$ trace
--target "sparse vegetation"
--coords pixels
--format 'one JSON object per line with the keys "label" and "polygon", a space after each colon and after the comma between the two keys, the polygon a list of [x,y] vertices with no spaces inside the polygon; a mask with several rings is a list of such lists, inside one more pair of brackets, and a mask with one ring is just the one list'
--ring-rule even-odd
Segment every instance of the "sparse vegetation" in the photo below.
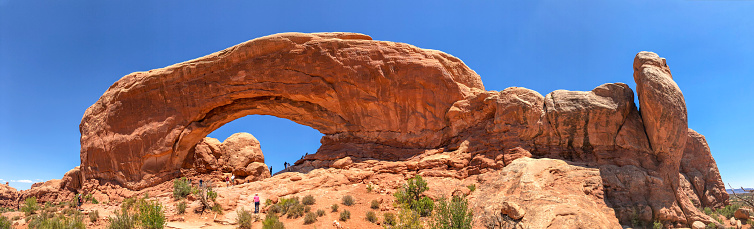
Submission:
{"label": "sparse vegetation", "polygon": [[373,191],[374,187],[370,184],[369,183],[366,187],[367,191],[367,193],[371,193]]}
{"label": "sparse vegetation", "polygon": [[342,204],[346,206],[351,206],[355,203],[355,199],[351,195],[347,195],[342,197]]}
{"label": "sparse vegetation", "polygon": [[335,204],[331,205],[331,208],[332,212],[338,212],[338,208],[339,208],[338,204]]}
{"label": "sparse vegetation", "polygon": [[431,224],[431,228],[436,229],[471,229],[473,221],[473,213],[468,207],[468,202],[465,198],[458,196],[454,196],[449,202],[446,198],[442,198],[438,201],[436,212],[433,216]]}
{"label": "sparse vegetation", "polygon": [[391,226],[395,226],[396,224],[396,218],[394,214],[389,212],[383,214],[383,224],[387,226],[387,225]]}
{"label": "sparse vegetation", "polygon": [[317,215],[315,213],[311,212],[310,212],[306,214],[304,218],[304,224],[311,224],[317,221]]}
{"label": "sparse vegetation", "polygon": [[725,219],[728,219],[734,216],[735,211],[739,209],[741,206],[737,204],[732,204],[716,210],[716,213],[722,216],[724,216]]}
{"label": "sparse vegetation", "polygon": [[398,216],[398,222],[397,222],[395,227],[393,228],[406,229],[419,229],[423,228],[421,221],[419,219],[419,214],[412,210],[407,208],[402,208],[399,213]]}
{"label": "sparse vegetation", "polygon": [[514,220],[507,215],[500,214],[499,208],[498,210],[488,211],[484,211],[482,218],[482,222],[486,228],[490,229],[517,228],[522,228],[519,224],[520,221]]}
{"label": "sparse vegetation", "polygon": [[378,220],[378,219],[375,212],[371,211],[368,211],[366,214],[366,220],[372,223],[376,223]]}
{"label": "sparse vegetation", "polygon": [[317,216],[320,217],[325,215],[325,211],[321,209],[318,209],[316,212]]}
{"label": "sparse vegetation", "polygon": [[379,201],[377,200],[372,200],[370,206],[371,209],[379,209],[380,205]]}
{"label": "sparse vegetation", "polygon": [[200,211],[203,211],[202,212],[207,209],[210,209],[217,212],[217,211],[221,212],[223,210],[222,209],[218,207],[214,207],[218,204],[211,205],[213,204],[209,201],[214,201],[217,197],[217,193],[213,190],[213,186],[214,187],[212,183],[208,181],[209,182],[205,182],[203,186],[197,189],[193,189],[193,193],[198,196],[198,198],[202,204],[201,207]]}
{"label": "sparse vegetation", "polygon": [[176,200],[184,198],[193,192],[192,188],[187,178],[183,177],[182,178],[174,180],[174,185],[173,196]]}
{"label": "sparse vegetation", "polygon": [[271,214],[267,214],[264,221],[263,222],[263,229],[283,229],[285,228],[283,223],[279,221],[279,218],[273,213],[269,213]]}
{"label": "sparse vegetation", "polygon": [[342,221],[348,221],[346,220],[350,219],[350,215],[351,217],[350,211],[346,210],[343,210],[340,214],[339,220],[340,219]]}
{"label": "sparse vegetation", "polygon": [[471,184],[466,187],[472,192],[474,192],[476,190],[476,186],[475,184]]}
{"label": "sparse vegetation", "polygon": [[44,213],[41,215],[36,215],[28,218],[28,228],[33,229],[55,229],[59,228],[70,229],[84,229],[85,225],[83,222],[83,217],[79,214],[75,215],[71,217],[67,217],[60,215],[50,214]]}
{"label": "sparse vegetation", "polygon": [[89,213],[89,218],[91,222],[96,222],[99,218],[99,214],[98,210],[96,210]]}
{"label": "sparse vegetation", "polygon": [[117,210],[115,213],[115,217],[108,217],[110,224],[108,225],[108,229],[132,229],[136,227],[137,221],[137,217],[134,215],[130,214],[128,210],[123,208],[121,205],[122,211],[118,212]]}
{"label": "sparse vegetation", "polygon": [[663,227],[662,223],[658,221],[654,221],[653,225],[653,229],[662,229]]}
{"label": "sparse vegetation", "polygon": [[714,223],[710,223],[704,228],[709,229],[717,229],[717,227]]}
{"label": "sparse vegetation", "polygon": [[315,198],[311,195],[306,195],[302,200],[302,204],[307,205],[311,205],[315,204]]}
{"label": "sparse vegetation", "polygon": [[37,198],[35,197],[31,197],[26,199],[25,199],[24,203],[21,208],[21,211],[23,211],[27,217],[31,215],[36,213],[37,210],[39,210],[39,206],[37,202]]}
{"label": "sparse vegetation", "polygon": [[417,212],[423,217],[431,215],[432,209],[434,207],[434,203],[430,197],[422,196],[423,192],[427,191],[428,189],[426,181],[419,175],[417,175],[413,178],[410,178],[394,195],[398,204],[402,205],[403,208],[407,208]]}
{"label": "sparse vegetation", "polygon": [[178,215],[179,214],[184,214],[186,211],[187,206],[187,202],[186,201],[182,201],[177,204]]}
{"label": "sparse vegetation", "polygon": [[6,216],[0,216],[0,229],[11,229],[12,223]]}
{"label": "sparse vegetation", "polygon": [[212,211],[217,213],[220,214],[222,213],[222,206],[218,203],[214,203],[214,204],[211,209]]}
{"label": "sparse vegetation", "polygon": [[251,225],[253,221],[252,214],[248,211],[243,208],[237,211],[237,216],[238,228],[241,229],[251,229]]}
{"label": "sparse vegetation", "polygon": [[306,213],[304,205],[297,203],[292,206],[291,206],[287,212],[287,218],[297,218],[305,215],[305,211]]}
{"label": "sparse vegetation", "polygon": [[163,206],[159,202],[153,201],[148,201],[143,199],[139,207],[139,213],[138,217],[142,227],[146,229],[162,229],[166,223],[166,219],[163,210]]}

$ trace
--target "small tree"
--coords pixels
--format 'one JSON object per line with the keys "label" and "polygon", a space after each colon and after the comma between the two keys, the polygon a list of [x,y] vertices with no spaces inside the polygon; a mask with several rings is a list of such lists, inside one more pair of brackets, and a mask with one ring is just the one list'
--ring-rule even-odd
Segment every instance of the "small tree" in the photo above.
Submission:
{"label": "small tree", "polygon": [[434,229],[472,229],[473,213],[468,208],[468,202],[465,198],[458,196],[454,196],[450,202],[445,198],[441,198],[438,203],[435,214],[433,215],[433,219],[430,225]]}
{"label": "small tree", "polygon": [[25,200],[23,206],[22,205],[21,209],[25,214],[27,217],[31,215],[36,213],[37,210],[39,210],[39,206],[37,202],[37,198],[35,197],[31,197],[26,199]]}
{"label": "small tree", "polygon": [[187,178],[183,177],[178,179],[174,180],[174,189],[173,191],[174,199],[178,200],[184,198],[188,195],[192,193],[192,188]]}
{"label": "small tree", "polygon": [[410,178],[394,195],[396,202],[411,210],[415,211],[421,215],[422,217],[430,215],[434,206],[434,203],[430,197],[422,196],[424,192],[429,189],[427,183],[420,175],[416,175],[414,178]]}
{"label": "small tree", "polygon": [[422,224],[419,219],[419,214],[414,211],[410,209],[404,208],[402,208],[399,213],[398,216],[398,221],[395,226],[394,228],[397,229],[419,229],[423,228]]}
{"label": "small tree", "polygon": [[164,214],[162,205],[155,201],[150,201],[144,200],[139,207],[139,213],[138,217],[142,227],[146,229],[163,229],[166,223],[166,219]]}
{"label": "small tree", "polygon": [[266,216],[264,221],[263,222],[263,229],[283,229],[285,228],[283,223],[279,221],[279,218],[273,213],[268,213]]}

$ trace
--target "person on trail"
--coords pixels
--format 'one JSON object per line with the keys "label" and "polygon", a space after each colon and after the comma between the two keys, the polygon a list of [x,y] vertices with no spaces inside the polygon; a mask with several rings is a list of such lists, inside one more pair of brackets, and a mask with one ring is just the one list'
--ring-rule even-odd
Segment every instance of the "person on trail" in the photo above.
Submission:
{"label": "person on trail", "polygon": [[79,193],[78,196],[78,208],[81,209],[83,202],[83,198],[81,193]]}
{"label": "person on trail", "polygon": [[201,178],[199,181],[199,186],[200,188],[203,187],[203,181]]}
{"label": "person on trail", "polygon": [[232,182],[232,186],[236,185],[235,184],[235,175],[231,175],[230,180]]}
{"label": "person on trail", "polygon": [[255,208],[255,212],[253,213],[257,214],[259,211],[260,201],[260,197],[259,199],[258,193],[255,193],[254,199],[253,197]]}

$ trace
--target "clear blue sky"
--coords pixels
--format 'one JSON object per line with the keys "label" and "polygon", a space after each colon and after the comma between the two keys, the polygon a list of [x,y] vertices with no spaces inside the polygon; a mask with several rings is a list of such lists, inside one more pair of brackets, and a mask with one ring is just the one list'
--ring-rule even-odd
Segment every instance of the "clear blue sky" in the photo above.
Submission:
{"label": "clear blue sky", "polygon": [[[689,114],[689,126],[706,136],[725,182],[738,186],[754,187],[754,177],[750,171],[754,161],[751,155],[753,104],[750,95],[754,85],[754,1],[476,1],[472,4],[436,1],[288,1],[243,2],[239,1],[154,1],[0,0],[0,179],[25,190],[31,183],[18,182],[60,179],[65,172],[79,164],[79,124],[85,109],[94,103],[110,85],[128,73],[159,68],[205,55],[257,37],[283,32],[347,31],[368,34],[375,39],[409,43],[424,48],[441,50],[459,58],[481,75],[487,90],[500,90],[512,86],[526,87],[545,94],[557,89],[589,90],[604,83],[625,82],[635,89],[632,76],[632,59],[638,51],[653,51],[667,58],[675,79],[685,95]],[[250,132],[259,139],[268,162],[276,170],[281,169],[283,161],[293,162],[305,152],[316,152],[321,134],[315,130],[286,120],[265,116],[249,116],[230,123],[209,135],[222,140],[236,132]]]}

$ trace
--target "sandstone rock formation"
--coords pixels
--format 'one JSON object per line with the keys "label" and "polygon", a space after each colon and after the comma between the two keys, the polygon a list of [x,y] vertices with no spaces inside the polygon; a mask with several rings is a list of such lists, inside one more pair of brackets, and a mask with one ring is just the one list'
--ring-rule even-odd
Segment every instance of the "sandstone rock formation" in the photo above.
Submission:
{"label": "sandstone rock formation", "polygon": [[[248,148],[231,147],[233,141],[222,143],[204,136],[226,123],[246,115],[263,114],[286,118],[314,128],[325,134],[319,151],[298,161],[289,171],[306,172],[328,167],[347,169],[350,183],[384,173],[461,179],[504,172],[500,186],[525,198],[556,196],[591,213],[571,211],[557,203],[531,202],[522,220],[531,225],[544,225],[549,222],[572,222],[569,217],[582,214],[581,219],[601,220],[608,228],[637,217],[646,222],[659,221],[668,226],[687,226],[696,221],[711,223],[717,222],[696,209],[702,207],[717,207],[727,204],[727,195],[704,137],[689,129],[683,94],[673,79],[666,61],[654,53],[640,52],[634,60],[634,76],[640,108],[634,102],[634,91],[623,83],[608,83],[586,92],[558,90],[544,95],[525,88],[513,87],[500,91],[485,91],[479,76],[456,58],[436,50],[426,50],[405,44],[372,40],[367,35],[348,33],[285,33],[255,39],[198,59],[154,70],[129,74],[111,86],[99,100],[86,111],[81,123],[81,172],[83,179],[120,184],[139,190],[179,176],[183,168],[206,172],[222,170],[241,176],[260,173],[263,167],[253,145]],[[540,194],[527,193],[510,186],[516,182],[506,176],[523,178],[535,173],[533,182],[561,187],[565,192],[543,190]],[[560,159],[573,165],[547,160],[534,160],[527,157]],[[585,184],[589,187],[586,194],[575,195]],[[563,215],[546,209],[565,208]],[[291,176],[289,181],[300,181],[302,176]],[[568,225],[577,226],[586,221],[577,221]],[[234,154],[222,153],[229,147]],[[584,205],[585,200],[598,201]]]}
{"label": "sandstone rock formation", "polygon": [[236,133],[227,138],[222,144],[217,139],[206,137],[200,141],[190,153],[185,163],[184,167],[189,168],[194,168],[200,173],[208,173],[214,171],[221,171],[234,174],[238,179],[242,179],[248,181],[255,181],[270,177],[271,175],[267,166],[264,162],[264,158],[259,141],[252,135],[248,133]]}
{"label": "sandstone rock formation", "polygon": [[14,209],[18,207],[18,191],[14,188],[6,184],[0,184],[0,208],[12,208]]}

